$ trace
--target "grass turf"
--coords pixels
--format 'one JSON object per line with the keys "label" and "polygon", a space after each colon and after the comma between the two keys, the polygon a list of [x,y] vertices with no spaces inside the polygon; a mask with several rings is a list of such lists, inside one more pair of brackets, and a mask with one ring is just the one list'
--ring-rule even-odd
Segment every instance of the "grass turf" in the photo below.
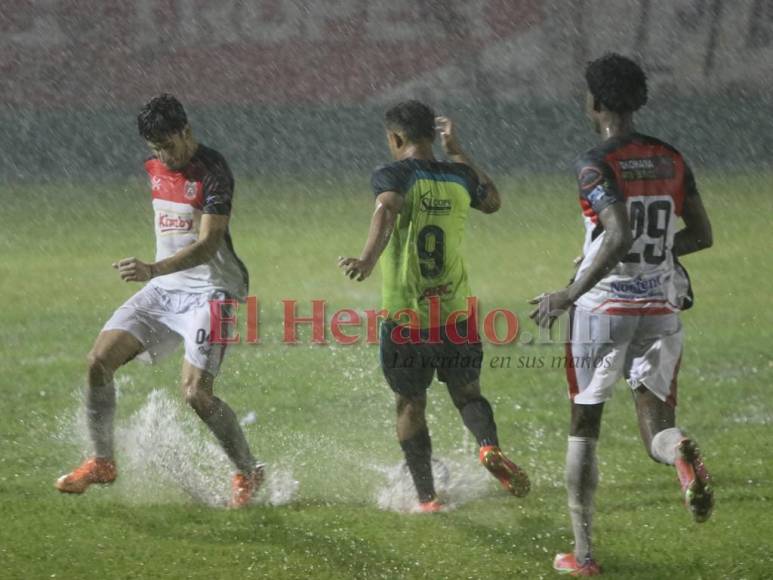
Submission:
{"label": "grass turf", "polygon": [[[79,460],[81,449],[63,432],[76,406],[89,345],[110,313],[139,286],[123,284],[109,264],[122,256],[153,257],[152,215],[145,183],[4,186],[0,219],[0,369],[4,384],[0,421],[0,578],[80,578],[96,575],[112,578],[455,578],[550,577],[553,553],[569,548],[571,539],[562,484],[567,411],[563,371],[533,366],[534,357],[560,356],[561,346],[486,346],[487,359],[511,356],[509,368],[484,368],[482,382],[495,410],[504,449],[529,470],[535,485],[525,501],[507,497],[491,480],[489,492],[447,514],[422,517],[378,510],[374,497],[384,479],[369,466],[398,464],[401,454],[394,438],[391,396],[380,374],[376,346],[337,347],[281,344],[282,299],[297,299],[304,314],[313,298],[327,299],[330,311],[345,306],[360,309],[379,305],[379,275],[361,284],[349,283],[334,267],[337,255],[359,253],[373,205],[364,180],[277,179],[271,182],[239,182],[232,230],[237,251],[252,273],[252,293],[260,297],[262,344],[232,347],[215,389],[241,414],[254,408],[259,420],[246,433],[260,457],[290,466],[301,487],[291,503],[280,507],[258,506],[236,513],[195,504],[171,488],[168,497],[151,494],[135,480],[77,497],[60,496],[51,486],[56,477]],[[773,370],[769,218],[773,207],[768,175],[706,176],[700,183],[715,228],[715,248],[685,259],[697,295],[697,306],[683,316],[687,344],[680,376],[679,423],[698,437],[716,481],[717,509],[711,522],[697,527],[680,504],[673,470],[650,462],[640,444],[631,402],[622,383],[606,411],[600,449],[602,479],[597,497],[596,553],[610,578],[763,578],[771,568],[773,476],[769,451],[773,406],[769,394]],[[507,307],[524,315],[530,297],[565,283],[582,240],[578,208],[568,179],[534,175],[500,180],[506,203],[495,216],[473,215],[468,226],[466,256],[472,285],[484,308]],[[176,395],[178,356],[152,368],[132,363],[123,370],[118,424],[142,407],[154,387]],[[435,382],[430,394],[430,420],[436,454],[443,456],[462,449],[474,463],[474,450],[442,386]]]}

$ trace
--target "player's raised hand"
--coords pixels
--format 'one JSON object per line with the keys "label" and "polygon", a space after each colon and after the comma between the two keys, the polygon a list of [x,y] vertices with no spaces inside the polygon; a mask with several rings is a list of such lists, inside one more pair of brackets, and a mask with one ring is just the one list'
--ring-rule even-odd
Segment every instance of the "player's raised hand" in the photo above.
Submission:
{"label": "player's raised hand", "polygon": [[439,116],[435,118],[435,127],[440,137],[443,150],[445,154],[449,156],[458,155],[462,153],[455,130],[454,122],[450,118],[443,116]]}
{"label": "player's raised hand", "polygon": [[347,258],[339,256],[338,261],[338,267],[342,269],[347,277],[353,280],[359,281],[363,281],[371,274],[374,265],[366,261],[356,258],[351,257]]}
{"label": "player's raised hand", "polygon": [[569,296],[567,288],[551,293],[543,293],[529,301],[529,303],[538,306],[528,315],[538,326],[543,327],[551,328],[556,319],[572,306],[573,303]]}
{"label": "player's raised hand", "polygon": [[144,282],[152,279],[152,269],[150,265],[139,260],[133,257],[129,257],[112,264],[113,268],[117,269],[122,279],[127,282]]}

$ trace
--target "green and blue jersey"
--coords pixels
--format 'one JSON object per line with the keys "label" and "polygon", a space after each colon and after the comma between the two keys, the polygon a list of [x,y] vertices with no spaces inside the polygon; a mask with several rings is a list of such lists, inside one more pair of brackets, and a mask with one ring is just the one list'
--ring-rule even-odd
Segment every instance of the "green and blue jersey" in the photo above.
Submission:
{"label": "green and blue jersey", "polygon": [[402,309],[411,309],[418,314],[422,328],[429,328],[429,298],[434,295],[439,299],[441,326],[452,311],[466,308],[466,299],[471,293],[461,251],[469,208],[478,206],[485,197],[486,193],[473,169],[464,164],[427,160],[407,159],[380,167],[372,174],[372,188],[375,195],[392,190],[405,198],[388,245],[381,258],[383,281],[383,307],[392,315]]}

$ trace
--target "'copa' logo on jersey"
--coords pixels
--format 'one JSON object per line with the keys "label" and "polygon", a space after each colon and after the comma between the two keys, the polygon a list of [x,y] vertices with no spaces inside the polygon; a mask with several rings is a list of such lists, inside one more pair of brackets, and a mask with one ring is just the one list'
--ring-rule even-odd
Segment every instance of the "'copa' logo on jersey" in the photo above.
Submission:
{"label": "'copa' logo on jersey", "polygon": [[151,187],[152,191],[159,191],[161,188],[161,178],[157,176],[153,176],[151,179]]}
{"label": "'copa' logo on jersey", "polygon": [[446,215],[450,213],[452,209],[452,201],[449,199],[440,199],[432,197],[432,191],[420,195],[420,205],[421,211],[437,215]]}
{"label": "'copa' logo on jersey", "polygon": [[196,182],[190,181],[186,181],[185,186],[185,198],[189,200],[193,200],[196,196],[197,192]]}

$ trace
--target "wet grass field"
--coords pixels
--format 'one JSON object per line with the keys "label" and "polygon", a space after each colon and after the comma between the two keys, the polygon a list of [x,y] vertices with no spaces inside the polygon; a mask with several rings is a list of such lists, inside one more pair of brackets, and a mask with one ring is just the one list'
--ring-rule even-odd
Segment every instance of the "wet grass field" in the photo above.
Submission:
{"label": "wet grass field", "polygon": [[[562,345],[487,345],[482,387],[494,406],[503,448],[531,473],[533,493],[521,501],[508,496],[476,464],[476,451],[441,384],[431,388],[429,414],[435,452],[449,471],[445,485],[453,511],[431,516],[403,513],[411,500],[400,477],[401,454],[394,436],[392,399],[379,370],[377,346],[310,345],[306,330],[301,345],[282,345],[282,299],[298,300],[300,314],[309,314],[311,299],[326,299],[329,313],[344,306],[360,310],[379,306],[379,275],[357,285],[336,270],[336,256],[359,254],[373,206],[365,177],[348,180],[292,178],[255,182],[239,179],[232,228],[236,250],[251,271],[251,291],[261,303],[261,344],[231,346],[215,390],[245,419],[245,431],[256,453],[270,464],[269,485],[252,508],[235,513],[219,508],[231,470],[183,403],[177,385],[181,353],[153,368],[134,363],[119,371],[118,459],[121,476],[115,485],[77,497],[62,496],[53,489],[53,480],[81,460],[85,438],[79,403],[87,351],[106,318],[139,286],[122,283],[110,263],[125,256],[152,259],[154,245],[150,199],[144,183],[4,186],[0,189],[0,377],[0,578],[529,578],[552,577],[552,555],[570,548],[571,537],[562,480],[568,411],[564,374],[548,362],[563,353]],[[703,176],[698,180],[714,225],[715,247],[684,260],[693,280],[697,306],[683,316],[686,344],[679,384],[678,422],[699,440],[715,480],[717,507],[712,521],[696,526],[681,505],[675,472],[648,459],[639,440],[630,396],[622,382],[606,412],[599,451],[601,474],[595,525],[596,553],[609,578],[761,578],[770,576],[773,487],[771,456],[773,345],[770,254],[773,199],[769,175]],[[493,217],[474,213],[468,226],[466,256],[472,286],[484,310],[502,306],[526,316],[528,298],[566,283],[582,241],[580,214],[571,179],[528,175],[499,179],[505,206]]]}

